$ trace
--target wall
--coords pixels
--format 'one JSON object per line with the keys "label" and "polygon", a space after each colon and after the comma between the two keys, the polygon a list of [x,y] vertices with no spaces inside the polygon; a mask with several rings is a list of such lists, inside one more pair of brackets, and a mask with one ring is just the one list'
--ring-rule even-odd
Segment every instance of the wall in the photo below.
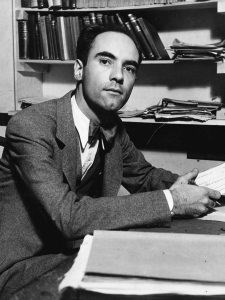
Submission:
{"label": "wall", "polygon": [[10,110],[14,110],[14,84],[13,67],[14,69],[13,62],[13,50],[12,27],[13,29],[12,22],[12,0],[1,0],[0,21],[1,19],[0,34],[1,39],[0,46],[1,44],[0,51],[0,71],[1,69],[0,76],[0,112],[7,112]]}

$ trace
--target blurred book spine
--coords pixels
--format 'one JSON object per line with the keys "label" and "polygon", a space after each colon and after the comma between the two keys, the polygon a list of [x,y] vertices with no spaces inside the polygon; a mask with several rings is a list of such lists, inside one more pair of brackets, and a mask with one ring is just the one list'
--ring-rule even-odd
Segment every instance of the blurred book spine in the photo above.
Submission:
{"label": "blurred book spine", "polygon": [[28,20],[22,19],[23,20],[18,20],[18,24],[19,42],[19,58],[22,59],[27,59],[28,57],[28,24]]}

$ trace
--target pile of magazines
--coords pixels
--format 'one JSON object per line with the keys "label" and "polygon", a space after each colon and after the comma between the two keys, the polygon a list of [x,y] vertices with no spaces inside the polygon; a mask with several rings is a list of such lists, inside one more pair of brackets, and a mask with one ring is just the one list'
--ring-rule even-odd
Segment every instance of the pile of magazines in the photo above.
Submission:
{"label": "pile of magazines", "polygon": [[173,58],[175,62],[182,61],[197,61],[201,60],[214,61],[220,61],[224,59],[225,55],[225,40],[215,43],[202,45],[198,44],[190,44],[179,41],[181,40],[175,39],[170,47],[173,53]]}
{"label": "pile of magazines", "polygon": [[179,120],[188,121],[192,120],[202,122],[216,118],[216,112],[222,107],[222,103],[219,101],[208,101],[186,100],[178,100],[167,98],[163,98],[160,104],[151,106],[144,110],[128,111],[123,111],[119,112],[120,117],[124,118],[135,117],[140,117],[146,119],[152,118],[156,121],[175,121]]}

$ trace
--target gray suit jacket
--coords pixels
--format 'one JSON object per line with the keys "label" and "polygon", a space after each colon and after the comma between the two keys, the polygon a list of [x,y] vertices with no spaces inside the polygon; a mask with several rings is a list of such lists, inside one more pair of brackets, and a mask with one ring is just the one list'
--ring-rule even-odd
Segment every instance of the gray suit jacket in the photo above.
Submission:
{"label": "gray suit jacket", "polygon": [[[93,198],[86,196],[79,198],[76,194],[76,185],[81,175],[81,165],[78,136],[73,121],[71,105],[71,91],[63,97],[32,106],[16,114],[9,122],[6,133],[6,144],[0,164],[0,243],[1,247],[0,256],[0,288],[8,286],[9,277],[12,283],[11,288],[18,284],[18,280],[22,285],[31,278],[46,271],[62,258],[62,253],[66,252],[67,242],[82,238],[86,234],[91,233],[96,229],[125,229],[137,227],[162,226],[168,226],[170,222],[170,212],[162,189],[167,188],[176,180],[178,176],[162,169],[158,169],[146,162],[142,154],[133,146],[118,117],[118,128],[113,147],[105,156],[102,198]],[[132,194],[118,197],[117,193],[122,183]],[[21,270],[29,271],[29,275],[17,278]],[[55,258],[51,261],[53,252]]]}

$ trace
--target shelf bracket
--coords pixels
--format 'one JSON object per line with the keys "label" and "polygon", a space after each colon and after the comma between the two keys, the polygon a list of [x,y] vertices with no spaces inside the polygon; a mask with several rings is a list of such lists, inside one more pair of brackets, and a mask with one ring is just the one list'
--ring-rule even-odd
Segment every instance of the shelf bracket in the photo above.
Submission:
{"label": "shelf bracket", "polygon": [[17,67],[17,71],[20,72],[38,73],[45,73],[49,72],[50,67],[49,65],[39,64],[38,63],[36,64],[34,63],[30,64],[26,62],[18,62]]}
{"label": "shelf bracket", "polygon": [[225,65],[224,61],[220,61],[222,62],[218,62],[217,65],[217,74],[225,74]]}
{"label": "shelf bracket", "polygon": [[225,1],[223,0],[218,0],[217,7],[217,12],[220,13],[225,13]]}

